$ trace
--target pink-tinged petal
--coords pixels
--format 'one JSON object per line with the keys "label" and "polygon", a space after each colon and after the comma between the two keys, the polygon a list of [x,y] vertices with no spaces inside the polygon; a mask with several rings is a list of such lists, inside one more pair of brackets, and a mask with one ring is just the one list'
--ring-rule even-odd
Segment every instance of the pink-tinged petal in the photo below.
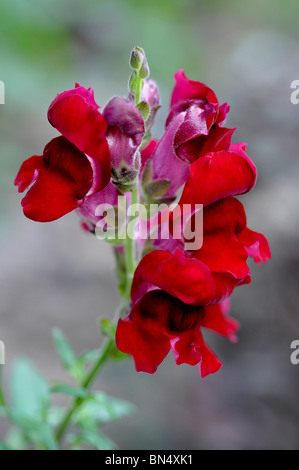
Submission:
{"label": "pink-tinged petal", "polygon": [[41,222],[49,222],[57,219],[80,206],[92,183],[92,170],[88,160],[85,155],[63,137],[59,137],[52,140],[45,148],[43,156],[44,162],[44,168],[41,169],[40,161],[38,161],[39,165],[38,174],[35,182],[30,188],[27,194],[22,201],[24,213],[30,219]]}
{"label": "pink-tinged petal", "polygon": [[151,79],[146,79],[144,83],[141,94],[141,101],[145,101],[149,106],[149,108],[151,108],[156,107],[160,105],[160,99],[158,87],[155,81]]}
{"label": "pink-tinged petal", "polygon": [[236,129],[237,128],[232,129],[220,127],[216,126],[215,128],[211,128],[207,136],[203,135],[196,138],[185,143],[177,148],[176,153],[184,160],[189,161],[190,164],[209,153],[213,152],[217,152],[223,150],[230,150],[232,136]]}
{"label": "pink-tinged petal", "polygon": [[96,168],[99,173],[96,179],[98,186],[95,190],[99,190],[106,186],[109,182],[111,173],[110,162],[110,155],[108,145],[105,134],[107,129],[107,124],[105,118],[98,112],[98,106],[95,102],[93,96],[93,90],[82,87],[77,85],[75,89],[64,92],[58,95],[49,107],[48,118],[51,124],[83,153],[84,153],[97,163]]}
{"label": "pink-tinged petal", "polygon": [[48,168],[45,162],[43,156],[34,156],[24,161],[16,177],[14,184],[18,187],[18,191],[21,193],[31,184],[37,179],[39,171]]}
{"label": "pink-tinged petal", "polygon": [[106,133],[111,157],[111,165],[119,180],[123,179],[132,172],[135,174],[129,179],[135,179],[140,166],[140,159],[136,152],[142,141],[145,130],[142,116],[134,104],[130,100],[119,97],[114,97],[109,102],[104,109],[103,115],[107,122],[108,128]]}
{"label": "pink-tinged petal", "polygon": [[223,301],[225,302],[215,305],[210,305],[205,307],[205,314],[201,322],[201,326],[202,326],[230,339],[231,342],[237,342],[236,332],[240,329],[240,325],[238,321],[232,318],[227,315],[226,306],[227,301]]}
{"label": "pink-tinged petal", "polygon": [[244,246],[249,256],[253,258],[258,265],[260,261],[267,262],[267,259],[271,259],[271,251],[267,240],[264,235],[257,232],[251,230],[246,227],[244,230],[237,234],[238,239]]}
{"label": "pink-tinged petal", "polygon": [[171,345],[175,358],[177,364],[186,363],[190,365],[194,365],[199,364],[199,370],[202,377],[204,377],[219,370],[222,365],[221,361],[217,357],[209,347],[205,343],[201,332],[199,326],[181,333],[175,339],[171,340]]}
{"label": "pink-tinged petal", "polygon": [[205,206],[225,197],[237,195],[245,193],[251,189],[255,183],[256,175],[251,166],[245,158],[233,152],[227,151],[222,151],[209,154],[195,161],[190,167],[190,176],[187,181],[180,201],[180,205],[191,203],[195,201]]}
{"label": "pink-tinged petal", "polygon": [[215,111],[212,105],[207,103],[200,106],[191,104],[185,114],[184,120],[177,130],[174,139],[174,146],[176,154],[183,160],[192,163],[192,159],[186,149],[194,139],[206,139],[215,118]]}
{"label": "pink-tinged petal", "polygon": [[184,112],[176,116],[166,130],[162,138],[156,148],[152,158],[153,165],[152,178],[153,181],[158,180],[168,180],[172,183],[164,196],[167,197],[173,197],[186,181],[189,175],[189,164],[183,161],[176,155],[173,143],[174,141],[175,135],[180,125],[184,119]]}
{"label": "pink-tinged petal", "polygon": [[98,207],[103,204],[107,204],[111,206],[116,207],[118,203],[118,198],[119,194],[117,189],[115,185],[110,181],[106,187],[102,190],[98,192],[86,197],[83,204],[78,208],[77,212],[80,216],[94,228],[101,217],[96,215]]}
{"label": "pink-tinged petal", "polygon": [[167,295],[166,297],[162,291],[153,291],[145,295],[133,308],[129,316],[123,320],[119,320],[116,333],[116,344],[119,350],[134,357],[135,366],[137,371],[143,371],[149,373],[154,373],[159,365],[167,355],[170,350],[170,340],[166,330],[168,322],[170,306]]}
{"label": "pink-tinged petal", "polygon": [[228,114],[230,110],[230,106],[226,103],[223,103],[219,108],[219,113],[217,119],[217,123],[219,127],[223,127],[223,126],[225,123],[227,115]]}
{"label": "pink-tinged petal", "polygon": [[194,305],[204,305],[210,302],[215,292],[215,288],[211,273],[207,267],[202,263],[195,259],[186,258],[180,250],[176,250],[174,255],[162,250],[155,250],[146,255],[140,262],[135,272],[132,288],[131,295],[133,303],[134,303],[149,290],[155,287],[159,288],[179,299],[187,304]]}
{"label": "pink-tinged petal", "polygon": [[183,69],[180,69],[174,76],[176,83],[172,93],[170,106],[171,108],[181,101],[192,100],[205,100],[217,106],[218,106],[218,100],[215,94],[209,87],[204,84],[200,82],[188,79],[185,74]]}

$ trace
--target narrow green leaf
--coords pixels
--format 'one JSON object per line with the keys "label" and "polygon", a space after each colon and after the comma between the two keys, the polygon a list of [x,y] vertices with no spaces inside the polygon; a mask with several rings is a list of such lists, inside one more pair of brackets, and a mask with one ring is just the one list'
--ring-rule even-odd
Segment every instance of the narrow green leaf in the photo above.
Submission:
{"label": "narrow green leaf", "polygon": [[76,361],[76,357],[73,349],[69,342],[64,335],[61,330],[57,329],[53,329],[53,334],[54,344],[56,349],[65,368],[69,370],[75,362]]}
{"label": "narrow green leaf", "polygon": [[50,392],[54,394],[63,394],[68,395],[79,398],[85,398],[89,396],[89,392],[86,390],[82,388],[73,387],[65,384],[59,384],[52,387],[51,386]]}
{"label": "narrow green leaf", "polygon": [[75,415],[75,422],[84,426],[84,423],[91,421],[102,424],[116,420],[132,414],[135,410],[135,406],[126,401],[111,397],[102,392],[96,392],[94,395],[87,398]]}

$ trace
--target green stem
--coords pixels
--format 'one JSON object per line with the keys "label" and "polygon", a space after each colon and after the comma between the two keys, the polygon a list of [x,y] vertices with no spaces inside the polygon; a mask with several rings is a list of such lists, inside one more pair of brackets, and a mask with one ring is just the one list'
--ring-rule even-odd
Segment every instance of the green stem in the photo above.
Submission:
{"label": "green stem", "polygon": [[[135,240],[131,238],[127,235],[125,245],[125,254],[126,276],[126,289],[124,295],[124,300],[129,302],[130,298],[130,294],[133,278],[137,263],[136,260],[136,253],[135,251],[136,247]],[[131,194],[131,205],[138,203],[138,183],[135,187]],[[133,215],[128,222],[131,222],[135,219]]]}
{"label": "green stem", "polygon": [[[114,339],[108,338],[102,349],[98,360],[94,366],[90,371],[82,385],[82,387],[86,390],[92,385],[97,375],[105,363],[108,358],[111,351],[115,344]],[[64,418],[59,427],[56,433],[56,438],[58,442],[60,442],[73,416],[75,412],[81,405],[84,401],[84,398],[76,398],[66,413]]]}

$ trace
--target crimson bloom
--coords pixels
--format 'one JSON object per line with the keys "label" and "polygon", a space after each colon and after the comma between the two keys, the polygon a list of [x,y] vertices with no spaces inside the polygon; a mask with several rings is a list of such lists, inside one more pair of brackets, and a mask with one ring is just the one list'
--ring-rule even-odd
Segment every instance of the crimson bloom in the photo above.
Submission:
{"label": "crimson bloom", "polygon": [[86,195],[94,193],[104,188],[109,182],[111,173],[110,156],[106,135],[107,125],[105,118],[98,112],[98,105],[94,102],[93,90],[76,85],[75,89],[64,92],[58,95],[49,107],[48,116],[50,122],[63,136],[54,139],[46,146],[42,156],[33,156],[24,162],[16,178],[15,183],[21,193],[32,184],[22,202],[24,212],[27,217],[36,221],[45,222],[54,220],[81,206]]}
{"label": "crimson bloom", "polygon": [[[250,282],[250,272],[247,262],[248,256],[252,256],[256,262],[266,261],[271,255],[267,240],[263,235],[252,231],[247,227],[246,217],[243,205],[236,198],[228,197],[208,206],[204,211],[204,241],[201,249],[184,253],[177,248],[171,253],[164,250],[152,251],[142,259],[136,270],[131,291],[132,307],[130,314],[124,319],[119,321],[116,337],[117,345],[120,350],[133,356],[137,370],[153,373],[172,348],[177,364],[186,363],[192,365],[198,364],[202,377],[217,371],[221,365],[220,361],[205,343],[201,331],[202,326],[235,341],[239,323],[227,316],[227,300],[236,287]],[[173,250],[173,242],[169,245]],[[181,246],[179,240],[176,246]]]}
{"label": "crimson bloom", "polygon": [[135,273],[132,289],[132,309],[129,315],[123,320],[119,320],[116,335],[116,343],[120,350],[133,356],[135,362],[136,370],[153,374],[171,349],[177,364],[186,363],[192,365],[198,364],[202,377],[217,371],[221,366],[221,362],[206,344],[201,333],[201,328],[205,327],[231,339],[235,341],[235,334],[238,328],[238,322],[226,316],[225,303],[214,305],[215,285],[210,271],[200,260],[186,258],[179,249],[172,254],[162,250],[158,250],[150,253],[142,259]]}
{"label": "crimson bloom", "polygon": [[225,128],[224,123],[230,107],[225,103],[220,106],[214,91],[204,84],[200,82],[188,79],[185,75],[183,70],[179,70],[175,75],[176,83],[171,96],[170,111],[166,123],[166,130],[159,143],[153,152],[151,159],[152,169],[152,181],[162,180],[170,182],[163,196],[168,197],[175,196],[178,190],[184,185],[190,174],[190,165],[210,152],[229,151],[231,144],[231,139],[235,129]]}

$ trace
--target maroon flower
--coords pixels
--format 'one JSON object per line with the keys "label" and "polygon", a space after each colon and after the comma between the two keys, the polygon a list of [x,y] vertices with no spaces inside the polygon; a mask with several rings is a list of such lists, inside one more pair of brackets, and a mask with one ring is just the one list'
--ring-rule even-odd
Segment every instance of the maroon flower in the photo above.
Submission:
{"label": "maroon flower", "polygon": [[184,184],[190,175],[190,165],[211,152],[230,151],[231,139],[235,129],[223,128],[229,107],[226,103],[220,106],[214,92],[203,83],[191,80],[186,77],[183,70],[179,70],[175,76],[176,83],[171,97],[170,110],[166,123],[166,129],[151,158],[152,166],[151,181],[165,181],[169,183],[163,197],[173,197]]}
{"label": "maroon flower", "polygon": [[119,321],[116,336],[116,343],[120,350],[133,356],[135,362],[136,370],[151,373],[155,372],[158,366],[172,348],[177,364],[186,363],[192,365],[198,364],[202,377],[217,371],[221,367],[221,362],[204,342],[201,331],[201,327],[206,327],[233,340],[239,324],[225,315],[224,308],[225,304],[211,305],[215,291],[215,287],[212,276],[207,267],[197,259],[187,259],[179,249],[173,254],[158,250],[150,253],[143,258],[138,267],[135,274],[132,289],[132,297],[133,307],[128,317]]}
{"label": "maroon flower", "polygon": [[32,184],[22,202],[23,209],[26,216],[35,221],[46,222],[54,220],[81,206],[86,195],[94,193],[104,188],[109,182],[111,173],[109,149],[105,135],[107,128],[107,124],[104,118],[99,112],[93,97],[93,91],[77,85],[75,89],[67,91],[57,96],[50,106],[48,114],[50,123],[64,135],[54,139],[45,147],[43,155],[31,157],[23,163],[15,181],[21,193]]}

